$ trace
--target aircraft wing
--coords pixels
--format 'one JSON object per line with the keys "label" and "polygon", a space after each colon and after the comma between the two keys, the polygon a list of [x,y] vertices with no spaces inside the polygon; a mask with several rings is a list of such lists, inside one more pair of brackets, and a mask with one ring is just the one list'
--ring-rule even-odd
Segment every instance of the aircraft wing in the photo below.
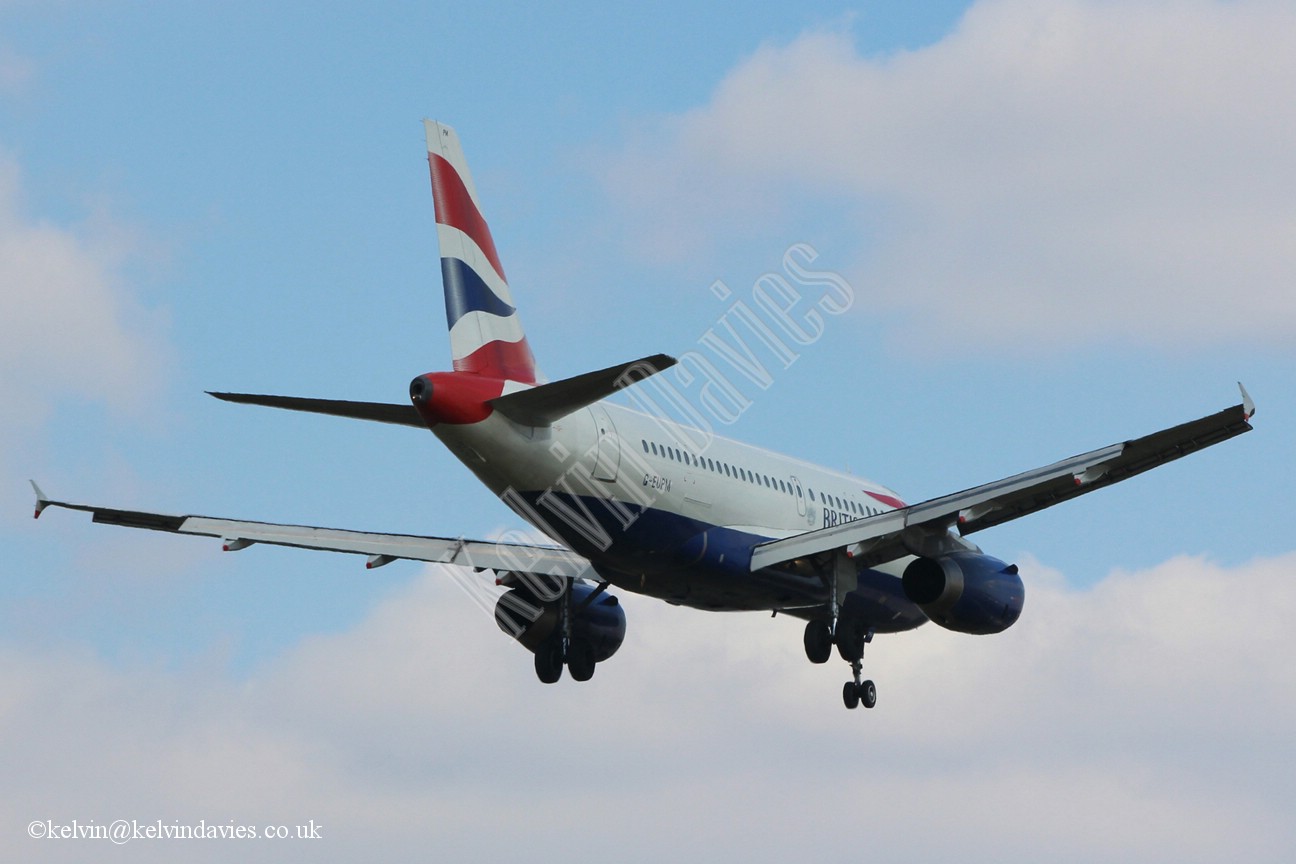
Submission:
{"label": "aircraft wing", "polygon": [[502,575],[509,572],[555,576],[602,581],[583,556],[561,547],[382,533],[226,519],[192,515],[173,515],[70,503],[49,499],[33,481],[37,497],[36,517],[49,507],[90,512],[94,522],[175,533],[221,538],[225,551],[235,551],[256,543],[366,555],[369,569],[400,559],[444,563],[493,570]]}
{"label": "aircraft wing", "polygon": [[923,549],[954,526],[964,535],[1032,513],[1112,484],[1251,430],[1249,422],[1256,408],[1241,384],[1242,403],[1211,415],[1139,438],[1105,447],[997,481],[874,516],[759,544],[753,548],[752,571],[807,556],[842,548],[869,567],[910,554],[923,554]]}

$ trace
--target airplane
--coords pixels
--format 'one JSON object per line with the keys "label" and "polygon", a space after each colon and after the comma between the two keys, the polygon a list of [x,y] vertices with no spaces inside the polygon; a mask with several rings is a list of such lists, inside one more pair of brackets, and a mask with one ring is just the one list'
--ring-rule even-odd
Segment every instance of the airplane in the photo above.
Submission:
{"label": "airplane", "polygon": [[1019,569],[983,552],[967,535],[1078,497],[1250,430],[1255,405],[1240,382],[1241,403],[1207,416],[975,487],[912,504],[878,483],[716,435],[662,413],[606,401],[616,393],[642,391],[642,382],[676,364],[663,353],[549,383],[540,378],[456,131],[429,119],[425,125],[453,369],[414,376],[408,405],[212,391],[219,400],[427,429],[494,494],[553,543],[484,541],[445,536],[417,536],[138,511],[52,500],[32,481],[38,518],[48,506],[90,512],[94,522],[217,538],[227,552],[264,544],[365,555],[370,569],[400,559],[456,565],[493,573],[503,590],[494,607],[497,625],[533,653],[535,672],[543,683],[557,683],[566,668],[573,680],[584,681],[622,646],[627,616],[610,587],[702,610],[780,612],[804,620],[804,651],[812,663],[826,663],[834,649],[852,668],[841,694],[846,708],[876,705],[876,685],[862,676],[862,654],[875,635],[907,631],[926,623],[969,634],[999,634],[1019,620],[1025,590]]}

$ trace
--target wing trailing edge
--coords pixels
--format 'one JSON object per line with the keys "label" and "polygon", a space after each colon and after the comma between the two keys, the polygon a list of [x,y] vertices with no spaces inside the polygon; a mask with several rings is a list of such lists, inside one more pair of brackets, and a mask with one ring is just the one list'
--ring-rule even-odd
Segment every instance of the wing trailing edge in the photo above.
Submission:
{"label": "wing trailing edge", "polygon": [[866,518],[759,544],[753,548],[751,568],[755,570],[803,557],[843,548],[869,566],[915,553],[929,539],[956,526],[962,536],[1024,516],[1121,481],[1249,431],[1256,407],[1244,387],[1240,386],[1243,402],[1222,411],[1138,438],[1119,443],[986,484]]}
{"label": "wing trailing edge", "polygon": [[30,481],[37,498],[35,517],[51,507],[91,513],[92,522],[132,528],[217,538],[225,551],[235,551],[260,544],[365,555],[370,569],[401,559],[457,565],[504,574],[519,573],[603,581],[583,556],[562,547],[375,532],[186,515],[176,515],[73,503],[50,499],[34,481]]}

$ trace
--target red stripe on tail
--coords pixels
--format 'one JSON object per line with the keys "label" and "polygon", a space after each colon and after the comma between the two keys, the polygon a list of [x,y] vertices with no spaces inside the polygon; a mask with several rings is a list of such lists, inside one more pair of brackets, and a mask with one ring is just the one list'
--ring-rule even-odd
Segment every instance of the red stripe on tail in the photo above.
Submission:
{"label": "red stripe on tail", "polygon": [[507,281],[488,227],[458,174],[448,161],[439,155],[429,152],[429,160],[437,222],[459,229],[475,241],[484,253],[500,278]]}
{"label": "red stripe on tail", "polygon": [[482,346],[467,356],[454,360],[453,367],[456,371],[476,373],[531,384],[536,384],[536,378],[534,358],[525,338],[517,342],[493,341]]}

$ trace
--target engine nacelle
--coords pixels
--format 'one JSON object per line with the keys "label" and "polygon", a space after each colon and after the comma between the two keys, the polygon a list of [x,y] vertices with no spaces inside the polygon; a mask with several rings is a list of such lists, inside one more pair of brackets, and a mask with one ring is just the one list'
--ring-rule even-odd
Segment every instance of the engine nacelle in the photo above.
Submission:
{"label": "engine nacelle", "polygon": [[[624,638],[626,625],[625,613],[616,596],[603,592],[586,607],[585,602],[596,589],[588,584],[577,582],[572,587],[571,607],[573,611],[572,638],[586,641],[592,646],[595,662],[601,662],[612,656],[619,648]],[[495,618],[499,627],[533,653],[558,631],[560,619],[559,601],[541,601],[527,587],[519,586],[506,591],[498,600],[495,609]]]}
{"label": "engine nacelle", "polygon": [[934,558],[918,557],[907,566],[901,579],[907,597],[922,609],[929,619],[946,629],[973,634],[992,634],[1002,632],[1018,620],[1024,604],[1024,587],[1016,565],[1009,565],[993,557],[973,552],[956,552]]}

